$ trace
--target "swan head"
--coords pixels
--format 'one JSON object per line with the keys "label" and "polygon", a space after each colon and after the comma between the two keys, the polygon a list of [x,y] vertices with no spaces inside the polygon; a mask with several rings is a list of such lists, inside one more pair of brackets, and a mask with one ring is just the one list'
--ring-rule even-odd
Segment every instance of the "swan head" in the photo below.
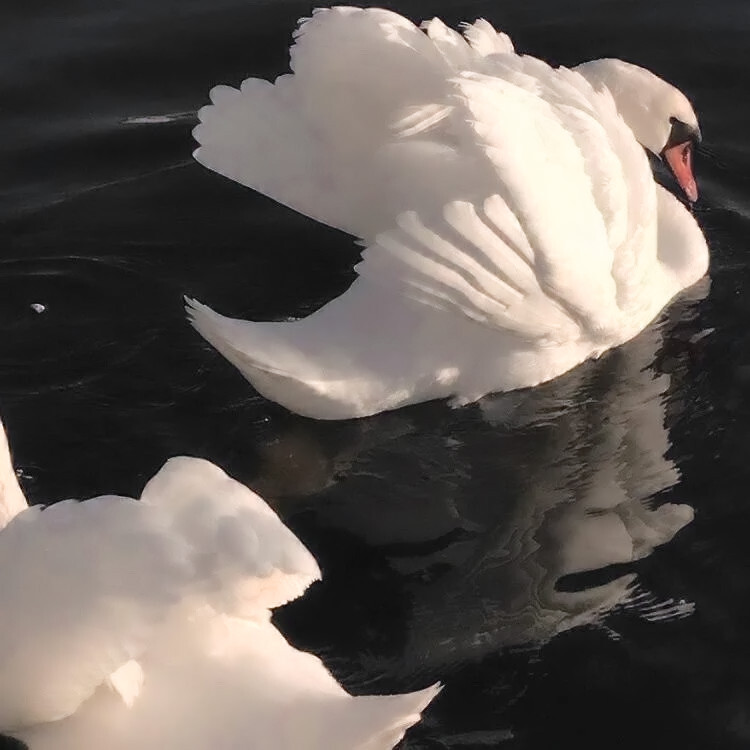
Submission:
{"label": "swan head", "polygon": [[635,138],[642,146],[665,162],[688,199],[693,203],[698,197],[698,191],[692,168],[692,154],[694,146],[702,139],[696,114],[687,97],[676,88],[646,69],[617,59],[601,59],[585,63],[575,68],[597,91],[605,88],[610,92],[619,113],[632,132]]}

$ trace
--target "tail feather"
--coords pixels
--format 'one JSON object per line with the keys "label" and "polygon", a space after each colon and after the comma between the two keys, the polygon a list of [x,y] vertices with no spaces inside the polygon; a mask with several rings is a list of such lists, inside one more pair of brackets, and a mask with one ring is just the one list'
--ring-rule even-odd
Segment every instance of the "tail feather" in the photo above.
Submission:
{"label": "tail feather", "polygon": [[185,297],[185,309],[190,323],[201,336],[241,371],[252,382],[248,369],[289,378],[291,373],[253,356],[247,352],[254,350],[262,351],[263,340],[260,331],[260,324],[228,318],[216,312],[209,307],[192,298]]}
{"label": "tail feather", "polygon": [[232,319],[221,315],[194,299],[185,298],[187,315],[191,324],[197,332],[238,369],[259,393],[297,413],[318,418],[340,419],[349,416],[346,405],[336,399],[336,386],[321,368],[321,363],[307,356],[292,334],[294,323],[255,322]]}
{"label": "tail feather", "polygon": [[304,348],[294,330],[294,322],[248,321],[226,317],[196,300],[185,297],[185,308],[189,321],[196,331],[233,364],[252,382],[254,371],[280,378],[298,379],[313,382],[319,377],[319,366],[304,354]]}
{"label": "tail feather", "polygon": [[439,683],[420,691],[400,695],[364,696],[355,698],[354,708],[349,710],[338,720],[342,736],[350,735],[352,750],[391,750],[403,737],[407,730],[419,721],[424,710],[443,688]]}

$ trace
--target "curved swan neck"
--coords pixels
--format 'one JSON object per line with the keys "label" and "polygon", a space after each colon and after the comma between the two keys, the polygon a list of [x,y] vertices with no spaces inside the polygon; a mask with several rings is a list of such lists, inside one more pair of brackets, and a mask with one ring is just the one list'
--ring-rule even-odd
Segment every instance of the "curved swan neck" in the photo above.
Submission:
{"label": "curved swan neck", "polygon": [[2,421],[0,419],[0,530],[5,526],[19,513],[28,507],[28,505],[18,482],[13,466],[6,434]]}
{"label": "curved swan neck", "polygon": [[586,62],[574,68],[598,91],[608,89],[619,113],[640,144],[657,156],[661,154],[670,138],[673,121],[679,121],[698,138],[700,133],[696,115],[687,97],[673,86],[646,69],[618,59],[606,58]]}

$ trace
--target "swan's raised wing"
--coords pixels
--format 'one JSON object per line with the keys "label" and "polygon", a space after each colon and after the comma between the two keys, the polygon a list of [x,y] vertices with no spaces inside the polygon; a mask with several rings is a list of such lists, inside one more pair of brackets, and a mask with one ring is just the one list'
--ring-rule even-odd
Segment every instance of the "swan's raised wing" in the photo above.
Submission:
{"label": "swan's raised wing", "polygon": [[206,597],[219,612],[252,617],[263,611],[280,606],[301,595],[311,583],[320,578],[320,570],[313,556],[260,497],[209,461],[187,457],[171,458],[144,489],[140,500],[169,514],[173,533],[185,541],[193,552],[194,579]]}
{"label": "swan's raised wing", "polygon": [[320,574],[313,558],[262,500],[211,464],[194,458],[172,459],[145,488],[142,502],[110,495],[83,502],[65,501],[44,509],[34,507],[24,511],[0,532],[0,727],[9,730],[70,716],[106,680],[129,701],[137,698],[139,673],[137,661],[148,648],[152,634],[182,602],[210,603],[221,612],[267,617],[266,606],[274,606],[300,594]]}
{"label": "swan's raised wing", "polygon": [[[410,164],[412,176],[426,175],[416,189],[436,186],[432,162],[442,164],[439,183],[459,180],[451,175],[456,168],[463,174],[460,161],[452,158],[453,139],[441,128],[453,108],[446,98],[448,80],[462,70],[476,70],[488,56],[511,53],[514,48],[506,35],[495,31],[485,20],[466,26],[463,37],[435,19],[425,24],[425,32],[397,13],[378,8],[337,7],[315,11],[299,28],[289,55],[292,74],[279,76],[273,84],[253,77],[244,81],[239,89],[219,85],[210,92],[211,104],[202,108],[194,135],[200,146],[193,155],[201,164],[317,220],[368,240],[393,223],[397,213],[409,207],[408,199],[414,183],[401,180]],[[429,130],[431,149],[402,163],[400,151],[395,157],[395,170],[383,162],[382,147],[423,135]]]}
{"label": "swan's raised wing", "polygon": [[442,309],[458,311],[482,323],[509,330],[525,337],[558,342],[576,340],[583,333],[592,338],[607,335],[618,323],[617,289],[612,273],[614,258],[609,236],[613,230],[599,206],[590,174],[591,169],[582,147],[605,135],[594,126],[594,114],[566,103],[568,118],[580,122],[575,132],[550,101],[515,83],[496,76],[466,74],[454,79],[453,120],[462,153],[474,166],[477,178],[474,196],[402,213],[395,227],[378,235],[375,243],[366,249],[357,270],[361,276]]}
{"label": "swan's raised wing", "polygon": [[180,598],[191,580],[188,549],[181,539],[173,537],[163,516],[132,499],[108,496],[80,503],[69,499],[44,509],[37,505],[21,513],[0,532],[0,676],[0,727],[7,730],[67,717],[113,673],[142,652],[150,632]]}
{"label": "swan's raised wing", "polygon": [[380,9],[335,8],[318,12],[300,26],[291,54],[292,75],[280,76],[274,84],[249,78],[239,90],[219,86],[211,93],[213,105],[201,109],[196,158],[205,165],[307,215],[362,238],[367,251],[359,273],[420,300],[535,339],[566,342],[581,335],[609,337],[621,313],[639,306],[656,258],[654,187],[647,161],[606,91],[597,91],[578,71],[552,68],[536,58],[516,55],[510,40],[483,20],[465,28],[463,37],[434,18],[420,29],[399,15]]}
{"label": "swan's raised wing", "polygon": [[370,156],[391,136],[389,126],[399,106],[419,103],[421,90],[433,102],[446,71],[442,56],[417,27],[397,14],[380,9],[335,8],[317,11],[301,24],[290,52],[292,74],[278,77],[274,84],[253,77],[244,81],[239,89],[219,85],[210,91],[211,105],[202,108],[194,135],[200,146],[193,155],[201,164],[319,221],[362,237],[366,214],[361,194],[367,191]]}

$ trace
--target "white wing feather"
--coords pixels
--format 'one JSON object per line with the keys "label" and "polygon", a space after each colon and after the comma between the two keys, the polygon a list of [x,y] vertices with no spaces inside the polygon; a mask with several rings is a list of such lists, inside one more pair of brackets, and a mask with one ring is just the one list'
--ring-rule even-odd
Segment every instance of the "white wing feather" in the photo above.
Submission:
{"label": "white wing feather", "polygon": [[274,85],[249,79],[239,92],[221,87],[212,92],[213,105],[200,111],[198,161],[311,217],[361,237],[366,248],[358,273],[422,302],[540,342],[559,343],[584,338],[606,341],[620,325],[623,313],[643,304],[644,279],[656,262],[655,191],[645,155],[616,111],[609,93],[595,90],[580,73],[515,54],[510,39],[482,20],[465,27],[463,37],[436,19],[423,23],[424,32],[399,15],[380,9],[334,8],[317,12],[299,28],[290,55],[293,74],[279,77]]}
{"label": "white wing feather", "polygon": [[117,688],[125,665],[129,684],[135,671],[126,666],[142,653],[154,631],[177,605],[189,599],[210,604],[218,611],[248,617],[267,617],[266,609],[298,596],[320,573],[308,551],[257,496],[208,462],[190,458],[171,459],[144,490],[142,502],[110,495],[83,502],[65,501],[46,508],[32,507],[19,515],[0,532],[0,600],[4,605],[0,625],[0,726],[9,729],[57,720],[73,713],[112,674]]}
{"label": "white wing feather", "polygon": [[170,516],[172,533],[187,542],[194,555],[192,559],[195,581],[217,611],[238,616],[252,617],[258,612],[280,606],[302,595],[309,585],[320,578],[320,570],[313,556],[261,498],[207,460],[177,456],[169,460],[143,490],[141,501],[162,510]]}
{"label": "white wing feather", "polygon": [[[373,281],[398,289],[423,302],[462,313],[482,323],[510,330],[524,337],[557,343],[581,337],[581,331],[594,338],[606,335],[619,318],[608,228],[593,192],[590,166],[582,153],[583,140],[603,137],[602,129],[591,126],[590,106],[566,113],[568,121],[575,118],[590,128],[580,127],[578,141],[548,101],[500,77],[466,73],[455,81],[457,106],[453,116],[462,148],[472,161],[495,171],[494,185],[502,194],[481,195],[472,201],[451,201],[437,214],[429,211],[402,213],[395,229],[381,234],[365,252],[357,273]],[[531,182],[528,174],[539,176]]]}
{"label": "white wing feather", "polygon": [[418,28],[400,16],[387,10],[338,7],[314,12],[313,17],[302,22],[290,52],[292,75],[281,75],[273,84],[253,78],[244,81],[240,92],[224,86],[211,90],[212,105],[202,108],[194,135],[200,144],[194,158],[211,169],[259,191],[308,216],[358,236],[366,236],[370,220],[368,179],[377,149],[393,138],[392,128],[418,105],[435,102],[449,69],[436,48]]}
{"label": "white wing feather", "polygon": [[0,532],[0,599],[3,611],[0,622],[0,725],[6,730],[62,718],[73,713],[109,675],[140,654],[152,629],[164,618],[191,580],[188,550],[182,539],[173,537],[163,515],[131,499],[109,496],[85,502],[64,501],[44,509],[37,505],[21,513]]}

